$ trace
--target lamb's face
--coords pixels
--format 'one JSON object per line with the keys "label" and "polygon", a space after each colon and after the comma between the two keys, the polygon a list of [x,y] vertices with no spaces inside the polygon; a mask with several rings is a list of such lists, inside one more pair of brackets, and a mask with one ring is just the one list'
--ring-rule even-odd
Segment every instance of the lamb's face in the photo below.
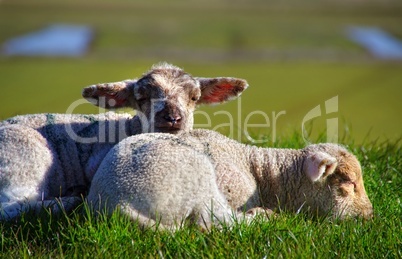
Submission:
{"label": "lamb's face", "polygon": [[191,130],[193,125],[193,115],[197,102],[201,96],[201,92],[199,82],[179,68],[171,67],[173,68],[154,69],[137,81],[134,87],[134,97],[136,102],[138,114],[141,118],[143,126],[145,126],[147,132],[164,132],[175,133],[183,130],[186,131]]}
{"label": "lamb's face", "polygon": [[326,183],[331,192],[334,205],[332,209],[334,215],[341,218],[349,217],[362,216],[365,218],[371,218],[373,214],[373,210],[372,205],[366,193],[363,180],[361,167],[357,159],[349,153],[342,151],[340,151],[338,159],[338,164],[333,174],[327,176]]}
{"label": "lamb's face", "polygon": [[243,79],[228,77],[205,78],[199,77],[195,78],[178,67],[166,63],[162,63],[154,66],[138,80],[126,80],[118,82],[106,83],[93,85],[83,88],[82,96],[95,105],[110,109],[125,108],[129,107],[135,109],[141,121],[143,133],[150,132],[164,132],[175,133],[192,130],[193,124],[193,115],[197,104],[216,104],[224,102],[237,97],[248,87],[247,82]]}
{"label": "lamb's face", "polygon": [[342,218],[362,216],[365,218],[371,218],[373,213],[372,205],[366,193],[364,186],[361,167],[355,156],[339,145],[333,144],[321,144],[308,146],[305,150],[304,167],[304,172],[307,178],[303,188],[302,193],[307,199],[303,207],[320,215],[331,215],[338,218]]}

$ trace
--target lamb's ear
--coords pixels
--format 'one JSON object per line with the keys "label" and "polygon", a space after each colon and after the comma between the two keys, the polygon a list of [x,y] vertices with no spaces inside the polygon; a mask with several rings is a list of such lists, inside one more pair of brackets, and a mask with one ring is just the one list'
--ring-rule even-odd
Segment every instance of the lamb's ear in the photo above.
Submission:
{"label": "lamb's ear", "polygon": [[248,86],[247,81],[243,79],[228,77],[219,77],[215,78],[194,78],[199,81],[201,89],[201,96],[197,103],[198,104],[212,104],[221,103],[233,99],[237,98]]}
{"label": "lamb's ear", "polygon": [[337,161],[335,157],[329,155],[329,154],[319,151],[315,152],[313,152],[307,156],[306,160],[305,161],[304,169],[308,177],[314,182],[318,180],[323,176],[326,176],[332,174],[335,170],[337,166]]}
{"label": "lamb's ear", "polygon": [[116,108],[130,107],[134,108],[135,101],[133,93],[133,86],[136,82],[136,80],[125,80],[123,81],[115,82],[98,84],[89,86],[84,88],[82,94],[83,97],[93,104],[100,107],[109,109]]}

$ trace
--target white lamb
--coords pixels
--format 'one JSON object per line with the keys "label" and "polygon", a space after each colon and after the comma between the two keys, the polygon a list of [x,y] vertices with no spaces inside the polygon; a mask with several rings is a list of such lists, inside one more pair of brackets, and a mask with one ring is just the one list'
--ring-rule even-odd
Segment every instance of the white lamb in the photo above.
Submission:
{"label": "white lamb", "polygon": [[287,149],[261,148],[236,142],[213,131],[203,130],[194,130],[180,135],[159,134],[143,134],[127,138],[114,147],[103,160],[94,178],[87,198],[90,205],[96,209],[110,213],[117,208],[143,226],[154,226],[159,222],[159,227],[173,229],[185,220],[192,220],[205,228],[224,221],[230,223],[236,217],[247,211],[252,215],[257,212],[279,209],[294,212],[306,212],[316,215],[330,215],[341,218],[360,216],[368,218],[372,216],[372,206],[364,187],[361,169],[358,160],[344,148],[335,144],[324,144],[310,145],[301,150]]}
{"label": "white lamb", "polygon": [[219,103],[238,96],[248,86],[246,80],[222,77],[214,78],[197,78],[172,65],[160,64],[154,66],[138,80],[127,80],[120,82],[93,85],[83,89],[83,96],[95,104],[107,108],[131,107],[137,111],[138,116],[110,112],[98,115],[42,114],[27,115],[14,117],[0,123],[0,186],[1,218],[10,219],[20,215],[21,211],[31,208],[36,210],[53,203],[53,197],[64,197],[65,204],[75,206],[78,196],[87,189],[96,171],[104,157],[111,148],[125,137],[145,132],[162,132],[175,133],[191,130],[193,125],[193,113],[197,104],[208,104]]}

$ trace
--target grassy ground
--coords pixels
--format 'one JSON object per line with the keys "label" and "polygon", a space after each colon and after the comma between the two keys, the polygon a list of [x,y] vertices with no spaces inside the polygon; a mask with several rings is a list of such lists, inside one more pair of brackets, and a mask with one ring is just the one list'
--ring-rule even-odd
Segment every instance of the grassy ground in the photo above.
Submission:
{"label": "grassy ground", "polygon": [[[188,226],[173,234],[150,230],[140,231],[136,224],[116,213],[111,217],[100,217],[97,221],[89,212],[56,218],[45,214],[39,218],[26,216],[20,223],[0,224],[1,237],[0,253],[6,258],[27,257],[78,258],[126,258],[130,257],[139,258],[153,257],[168,258],[201,258],[205,257],[222,258],[276,258],[280,257],[287,258],[400,258],[402,254],[402,207],[400,186],[402,186],[402,154],[395,144],[391,142],[386,144],[376,144],[350,147],[360,160],[363,168],[366,189],[375,209],[375,218],[369,221],[351,220],[341,222],[324,219],[312,219],[302,215],[295,215],[281,212],[278,217],[266,221],[258,219],[249,225],[237,224],[231,229],[225,228],[221,231],[214,229],[209,233],[204,233],[192,226]],[[300,147],[304,145],[300,135],[296,134],[278,142],[279,147]]]}

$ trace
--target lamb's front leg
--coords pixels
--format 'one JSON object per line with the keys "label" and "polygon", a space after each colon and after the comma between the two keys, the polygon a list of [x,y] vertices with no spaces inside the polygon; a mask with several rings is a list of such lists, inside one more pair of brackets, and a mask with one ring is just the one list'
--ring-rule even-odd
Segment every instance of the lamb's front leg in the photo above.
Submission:
{"label": "lamb's front leg", "polygon": [[239,167],[239,165],[235,164],[230,161],[221,161],[216,165],[216,180],[219,188],[223,195],[225,196],[228,203],[233,210],[246,211],[259,205],[260,204],[260,200],[257,186],[255,181],[250,174],[244,173],[247,170],[243,167]]}

